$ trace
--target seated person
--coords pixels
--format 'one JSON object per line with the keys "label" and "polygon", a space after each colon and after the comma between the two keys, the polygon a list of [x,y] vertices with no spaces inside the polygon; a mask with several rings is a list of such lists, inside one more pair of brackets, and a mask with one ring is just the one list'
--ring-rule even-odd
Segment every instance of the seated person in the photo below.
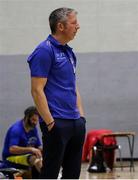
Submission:
{"label": "seated person", "polygon": [[4,146],[3,150],[2,155],[3,160],[6,161],[5,160],[10,163],[19,164],[24,166],[28,166],[35,167],[39,173],[42,166],[42,155],[41,151],[42,151],[41,145],[36,126],[39,120],[39,115],[35,107],[33,106],[30,107],[28,107],[24,112],[24,118],[16,122],[8,129],[5,139]]}

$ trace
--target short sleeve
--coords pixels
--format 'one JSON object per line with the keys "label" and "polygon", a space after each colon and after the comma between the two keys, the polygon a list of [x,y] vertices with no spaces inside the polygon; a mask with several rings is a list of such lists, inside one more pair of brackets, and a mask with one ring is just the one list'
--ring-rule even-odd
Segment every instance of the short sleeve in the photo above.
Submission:
{"label": "short sleeve", "polygon": [[13,129],[11,129],[10,134],[9,138],[10,136],[9,141],[9,147],[13,146],[14,145],[19,145],[20,139],[20,133],[17,129],[16,131],[13,127]]}
{"label": "short sleeve", "polygon": [[47,78],[51,67],[52,62],[52,58],[49,50],[44,48],[39,48],[37,49],[29,56],[28,61],[31,73],[31,77],[43,77]]}

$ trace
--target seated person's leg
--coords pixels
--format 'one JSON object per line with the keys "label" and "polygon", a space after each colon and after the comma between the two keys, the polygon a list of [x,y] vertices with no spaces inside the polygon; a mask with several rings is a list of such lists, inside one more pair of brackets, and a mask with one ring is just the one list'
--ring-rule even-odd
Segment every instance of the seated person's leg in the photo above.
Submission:
{"label": "seated person's leg", "polygon": [[7,157],[6,161],[7,159],[8,161],[13,163],[22,165],[26,166],[30,166],[29,162],[28,161],[29,157],[33,155],[30,154],[27,154],[23,155],[19,155],[11,156]]}
{"label": "seated person's leg", "polygon": [[38,171],[39,172],[40,172],[42,165],[42,158],[38,158],[34,155],[30,154],[24,154],[26,155],[21,155],[11,156],[7,158],[8,161],[13,163],[22,165],[30,167],[29,166],[33,167],[31,166],[35,166]]}
{"label": "seated person's leg", "polygon": [[36,168],[38,172],[40,172],[42,165],[42,158],[38,158],[34,155],[31,155],[28,159],[29,162],[31,166],[35,166],[35,168]]}

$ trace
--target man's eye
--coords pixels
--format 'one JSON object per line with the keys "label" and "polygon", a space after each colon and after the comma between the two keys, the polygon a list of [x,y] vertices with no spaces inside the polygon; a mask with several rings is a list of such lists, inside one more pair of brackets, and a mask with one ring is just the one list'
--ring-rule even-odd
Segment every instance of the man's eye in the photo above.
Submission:
{"label": "man's eye", "polygon": [[78,23],[76,22],[72,22],[73,25],[76,25]]}

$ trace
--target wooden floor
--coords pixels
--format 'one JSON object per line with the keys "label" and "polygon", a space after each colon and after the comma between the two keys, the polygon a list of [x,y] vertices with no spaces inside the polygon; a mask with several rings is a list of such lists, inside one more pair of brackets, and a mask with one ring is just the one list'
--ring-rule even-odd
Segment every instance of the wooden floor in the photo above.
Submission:
{"label": "wooden floor", "polygon": [[[81,172],[80,179],[138,179],[138,162],[134,162],[135,166],[135,171],[130,172],[130,168],[128,167],[124,167],[122,171],[121,168],[114,168],[113,172],[99,173],[90,173],[87,171],[88,167],[88,163],[82,163],[82,168]],[[127,163],[128,165],[128,162],[125,162],[125,164]]]}

